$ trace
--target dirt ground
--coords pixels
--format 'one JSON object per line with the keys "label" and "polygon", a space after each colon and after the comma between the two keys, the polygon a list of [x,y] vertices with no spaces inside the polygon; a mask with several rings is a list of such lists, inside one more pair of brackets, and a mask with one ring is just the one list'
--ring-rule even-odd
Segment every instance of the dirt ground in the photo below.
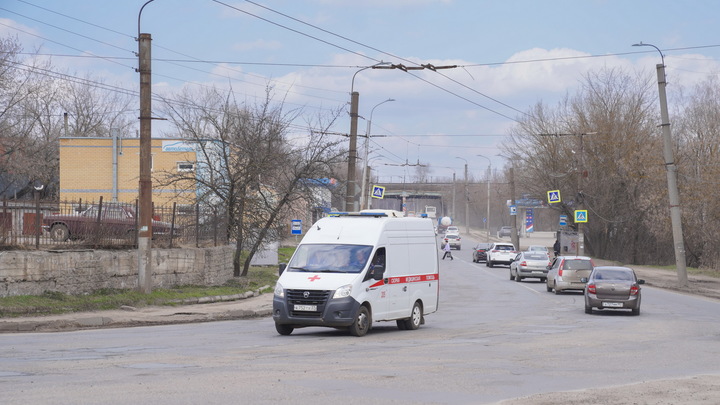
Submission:
{"label": "dirt ground", "polygon": [[[500,402],[499,405],[568,405],[572,404],[597,405],[630,404],[636,405],[665,404],[703,405],[720,404],[720,375],[699,375],[682,379],[649,381],[629,385],[574,391],[538,394]],[[688,275],[688,287],[679,287],[677,272],[645,266],[627,265],[635,270],[638,277],[645,280],[647,286],[672,290],[684,294],[702,296],[720,301],[720,278],[702,276]],[[595,260],[597,265],[615,265],[616,263]]]}

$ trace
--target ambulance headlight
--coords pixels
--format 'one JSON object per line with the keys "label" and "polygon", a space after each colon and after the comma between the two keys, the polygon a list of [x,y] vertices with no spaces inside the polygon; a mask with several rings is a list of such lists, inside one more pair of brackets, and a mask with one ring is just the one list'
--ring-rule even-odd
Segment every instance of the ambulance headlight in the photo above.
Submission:
{"label": "ambulance headlight", "polygon": [[352,285],[348,284],[337,289],[333,295],[333,299],[338,298],[342,298],[351,296],[352,289]]}
{"label": "ambulance headlight", "polygon": [[284,290],[281,284],[277,282],[274,291],[274,295],[280,298],[283,298],[284,296]]}

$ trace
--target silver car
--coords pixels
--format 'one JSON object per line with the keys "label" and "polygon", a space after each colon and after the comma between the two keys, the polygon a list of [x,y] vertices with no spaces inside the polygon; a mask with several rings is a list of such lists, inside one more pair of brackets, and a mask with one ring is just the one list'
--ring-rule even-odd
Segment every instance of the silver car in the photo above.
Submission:
{"label": "silver car", "polygon": [[539,278],[541,282],[545,282],[547,275],[550,262],[546,252],[542,252],[525,251],[518,253],[510,264],[510,280],[514,280],[518,282],[525,278]]}
{"label": "silver car", "polygon": [[546,284],[546,288],[548,292],[554,291],[556,295],[568,290],[577,290],[581,291],[585,289],[585,283],[581,279],[589,277],[591,272],[595,266],[593,261],[590,257],[582,256],[559,256],[554,258],[547,275]]}
{"label": "silver car", "polygon": [[615,266],[600,266],[594,268],[587,281],[584,292],[585,308],[585,313],[590,314],[592,313],[593,308],[602,309],[630,309],[633,315],[639,315],[640,311],[641,297],[641,290],[640,285],[646,282],[641,279],[637,279],[635,272],[631,268]]}

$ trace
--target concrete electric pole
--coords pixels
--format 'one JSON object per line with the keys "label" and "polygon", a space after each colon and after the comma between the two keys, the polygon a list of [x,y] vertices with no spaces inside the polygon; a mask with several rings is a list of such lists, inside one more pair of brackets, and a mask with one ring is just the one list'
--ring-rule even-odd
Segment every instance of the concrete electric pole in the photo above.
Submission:
{"label": "concrete electric pole", "polygon": [[655,48],[660,54],[662,63],[656,65],[661,113],[661,124],[663,140],[663,152],[665,163],[667,177],[671,220],[676,263],[679,286],[684,287],[688,286],[685,251],[684,246],[680,204],[678,187],[677,182],[677,167],[674,161],[672,139],[667,105],[665,68],[664,61],[664,56],[658,47],[640,42],[632,46],[649,46]]}

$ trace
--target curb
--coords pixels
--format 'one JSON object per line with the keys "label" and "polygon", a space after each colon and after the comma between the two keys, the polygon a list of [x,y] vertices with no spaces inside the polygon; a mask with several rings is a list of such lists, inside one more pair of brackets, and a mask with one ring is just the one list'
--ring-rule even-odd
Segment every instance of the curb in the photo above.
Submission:
{"label": "curb", "polygon": [[[174,301],[181,306],[168,306],[137,308],[126,306],[116,310],[104,311],[97,314],[83,313],[76,313],[34,318],[30,317],[0,320],[0,333],[45,332],[68,331],[88,329],[162,325],[245,319],[272,316],[272,294],[264,294],[260,291],[267,290],[270,286],[264,286],[256,290],[236,295],[203,297]],[[257,301],[248,302],[248,298],[259,298],[263,296],[270,298]],[[200,304],[223,304],[227,305],[213,305],[204,307]]]}

